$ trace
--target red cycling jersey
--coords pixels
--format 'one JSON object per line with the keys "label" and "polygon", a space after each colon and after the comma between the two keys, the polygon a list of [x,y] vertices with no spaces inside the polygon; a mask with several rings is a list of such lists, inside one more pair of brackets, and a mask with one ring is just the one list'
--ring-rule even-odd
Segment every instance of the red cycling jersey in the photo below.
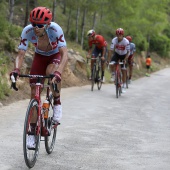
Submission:
{"label": "red cycling jersey", "polygon": [[93,40],[89,41],[89,47],[93,47],[92,46],[94,43],[98,49],[102,49],[102,47],[106,47],[107,45],[107,43],[103,36],[99,35],[96,35],[95,38],[95,40]]}

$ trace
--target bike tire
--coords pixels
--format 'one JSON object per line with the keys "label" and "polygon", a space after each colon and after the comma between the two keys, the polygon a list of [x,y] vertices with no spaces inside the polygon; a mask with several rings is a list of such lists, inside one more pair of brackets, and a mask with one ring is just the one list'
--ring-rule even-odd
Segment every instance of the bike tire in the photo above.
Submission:
{"label": "bike tire", "polygon": [[118,73],[116,71],[115,75],[115,79],[116,93],[116,98],[120,97],[119,96],[119,84]]}
{"label": "bike tire", "polygon": [[126,87],[128,90],[128,86],[129,82],[127,70],[126,71]]}
{"label": "bike tire", "polygon": [[53,108],[53,96],[51,93],[49,98],[50,100],[51,105],[50,103],[50,105],[48,117],[48,119],[46,119],[46,128],[49,129],[50,129],[50,133],[49,136],[45,136],[45,148],[47,153],[50,154],[51,154],[54,148],[56,139],[57,127],[53,128],[52,125]]}
{"label": "bike tire", "polygon": [[[40,140],[41,136],[40,135],[40,131],[37,135],[37,128],[36,126],[34,134],[36,141],[36,145],[34,150],[31,150],[27,148],[27,139],[29,131],[30,125],[31,121],[30,123],[31,117],[34,115],[32,114],[37,114],[38,117],[38,104],[37,100],[33,99],[30,102],[28,107],[27,110],[25,118],[24,128],[23,137],[23,146],[24,158],[25,162],[28,167],[28,168],[32,168],[35,164],[36,163],[39,152],[40,144]],[[37,126],[38,124],[38,118],[36,124]],[[40,124],[39,126],[41,126]]]}
{"label": "bike tire", "polygon": [[96,74],[96,66],[94,66],[92,71],[91,84],[91,91],[93,91],[95,82]]}
{"label": "bike tire", "polygon": [[102,86],[102,80],[98,80],[100,76],[99,77],[100,70],[97,70],[96,77],[97,84],[98,90],[100,90]]}

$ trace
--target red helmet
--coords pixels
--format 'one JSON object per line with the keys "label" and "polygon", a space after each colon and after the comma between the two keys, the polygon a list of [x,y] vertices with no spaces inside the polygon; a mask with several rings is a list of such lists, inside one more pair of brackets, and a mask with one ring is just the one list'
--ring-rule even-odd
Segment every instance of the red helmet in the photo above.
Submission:
{"label": "red helmet", "polygon": [[52,20],[52,14],[50,10],[48,8],[44,7],[36,7],[38,8],[34,8],[30,13],[30,19],[29,19],[31,23],[42,24],[49,24]]}
{"label": "red helmet", "polygon": [[116,35],[124,35],[124,30],[122,28],[118,28],[116,31]]}
{"label": "red helmet", "polygon": [[132,37],[130,36],[126,36],[126,39],[130,40],[128,41],[131,42],[132,41]]}

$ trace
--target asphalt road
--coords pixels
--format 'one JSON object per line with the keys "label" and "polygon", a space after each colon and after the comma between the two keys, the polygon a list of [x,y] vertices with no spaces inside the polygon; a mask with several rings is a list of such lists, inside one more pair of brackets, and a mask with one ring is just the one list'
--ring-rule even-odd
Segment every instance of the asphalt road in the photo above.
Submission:
{"label": "asphalt road", "polygon": [[[115,96],[115,88],[113,84],[103,85],[101,91],[97,90],[96,85],[93,92],[90,91],[90,86],[78,87],[62,89],[62,94],[63,116],[61,124],[58,128],[57,141],[53,153],[49,156],[45,150],[44,144],[42,141],[38,160],[33,169],[36,170],[108,170],[170,170],[170,92],[169,88],[170,84],[170,69],[168,68],[150,75],[152,77],[146,77],[133,81],[126,93],[117,99]],[[23,155],[22,140],[25,113],[29,100],[24,100],[0,108],[0,170],[24,170],[28,169],[25,164]]]}

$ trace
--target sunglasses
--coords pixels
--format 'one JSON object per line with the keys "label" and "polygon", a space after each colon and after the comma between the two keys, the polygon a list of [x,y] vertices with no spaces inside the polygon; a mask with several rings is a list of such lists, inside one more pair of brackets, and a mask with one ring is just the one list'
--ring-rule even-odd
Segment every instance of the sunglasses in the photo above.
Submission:
{"label": "sunglasses", "polygon": [[41,28],[45,27],[46,24],[38,24],[32,23],[33,28],[34,27]]}

